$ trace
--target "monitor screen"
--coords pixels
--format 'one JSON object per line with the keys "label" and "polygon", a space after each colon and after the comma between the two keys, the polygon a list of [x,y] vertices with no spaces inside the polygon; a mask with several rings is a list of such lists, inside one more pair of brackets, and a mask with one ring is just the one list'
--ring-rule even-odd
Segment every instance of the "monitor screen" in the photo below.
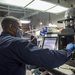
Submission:
{"label": "monitor screen", "polygon": [[43,44],[43,48],[47,48],[51,50],[54,50],[56,46],[56,39],[58,38],[50,37],[51,38],[47,37],[49,38],[45,37],[44,40]]}

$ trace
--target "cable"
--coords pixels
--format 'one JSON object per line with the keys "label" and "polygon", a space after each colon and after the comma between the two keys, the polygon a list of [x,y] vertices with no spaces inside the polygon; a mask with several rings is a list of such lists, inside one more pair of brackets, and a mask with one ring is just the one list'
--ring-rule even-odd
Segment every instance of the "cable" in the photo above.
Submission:
{"label": "cable", "polygon": [[73,4],[72,4],[66,0],[63,0],[66,2],[70,4],[71,6],[72,8],[73,6]]}
{"label": "cable", "polygon": [[58,5],[60,2],[60,0],[58,0]]}
{"label": "cable", "polygon": [[71,4],[72,9],[73,8],[73,4]]}
{"label": "cable", "polygon": [[60,66],[61,70],[62,69],[72,70],[75,71],[75,69],[69,66],[64,68],[65,67]]}
{"label": "cable", "polygon": [[46,11],[51,9],[54,8],[60,4],[60,0],[58,0],[56,5],[52,7],[47,9],[48,10],[44,10]]}
{"label": "cable", "polygon": [[24,8],[25,8],[34,1],[36,0],[32,0],[31,2],[27,4]]}

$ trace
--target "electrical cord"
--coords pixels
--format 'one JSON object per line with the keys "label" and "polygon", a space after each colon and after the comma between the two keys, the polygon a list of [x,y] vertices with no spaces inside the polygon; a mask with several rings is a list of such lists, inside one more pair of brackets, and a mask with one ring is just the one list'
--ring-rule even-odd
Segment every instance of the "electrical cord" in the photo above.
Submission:
{"label": "electrical cord", "polygon": [[75,75],[75,69],[70,67],[64,67],[66,68],[63,67],[59,67],[62,69],[71,70]]}

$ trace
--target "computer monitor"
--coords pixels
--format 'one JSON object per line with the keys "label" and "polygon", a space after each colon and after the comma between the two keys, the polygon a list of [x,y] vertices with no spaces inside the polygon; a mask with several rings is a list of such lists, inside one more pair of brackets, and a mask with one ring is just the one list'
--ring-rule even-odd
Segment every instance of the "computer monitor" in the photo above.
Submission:
{"label": "computer monitor", "polygon": [[57,47],[56,46],[57,37],[45,37],[43,42],[43,46],[42,46],[44,49],[47,48],[51,50],[53,50]]}

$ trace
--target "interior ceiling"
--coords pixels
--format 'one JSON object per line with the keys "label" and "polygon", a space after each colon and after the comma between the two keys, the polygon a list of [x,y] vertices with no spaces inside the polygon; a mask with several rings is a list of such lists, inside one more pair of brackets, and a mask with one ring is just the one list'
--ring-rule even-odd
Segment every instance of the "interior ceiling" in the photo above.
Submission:
{"label": "interior ceiling", "polygon": [[[29,9],[20,7],[7,5],[3,4],[0,4],[0,17],[3,17],[8,15],[17,17],[18,18],[23,18],[21,17],[27,18],[39,13],[41,11],[33,10]],[[68,2],[71,3],[74,1],[72,0],[63,0]],[[42,0],[45,1],[52,1],[50,0]],[[75,3],[73,3],[73,4],[74,4]]]}
{"label": "interior ceiling", "polygon": [[33,10],[25,8],[25,9],[21,7],[13,6],[9,6],[11,5],[7,6],[9,5],[0,4],[0,17],[4,17],[8,15],[10,16],[14,16],[18,18],[26,17],[24,18],[26,18],[34,15],[38,13],[40,11],[34,10]]}

